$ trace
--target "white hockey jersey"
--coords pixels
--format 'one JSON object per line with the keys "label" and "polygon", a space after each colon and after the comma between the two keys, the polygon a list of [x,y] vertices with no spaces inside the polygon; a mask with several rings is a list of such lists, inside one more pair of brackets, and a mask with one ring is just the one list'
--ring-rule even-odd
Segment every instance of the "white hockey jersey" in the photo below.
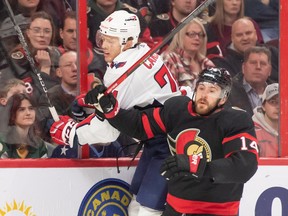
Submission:
{"label": "white hockey jersey", "polygon": [[[140,66],[128,77],[119,85],[115,89],[112,93],[116,97],[121,108],[128,109],[135,107],[133,106],[144,107],[151,104],[156,101],[162,104],[169,98],[178,95],[182,95],[176,82],[164,64],[160,56],[156,54],[154,54]],[[106,119],[102,123],[95,115],[90,122],[79,127],[77,127],[76,132],[80,144],[108,143],[116,140],[120,132],[110,125]],[[127,50],[118,55],[110,65],[108,65],[104,78],[104,85],[108,87],[124,73],[138,60],[151,49],[146,44],[142,43],[135,47]]]}

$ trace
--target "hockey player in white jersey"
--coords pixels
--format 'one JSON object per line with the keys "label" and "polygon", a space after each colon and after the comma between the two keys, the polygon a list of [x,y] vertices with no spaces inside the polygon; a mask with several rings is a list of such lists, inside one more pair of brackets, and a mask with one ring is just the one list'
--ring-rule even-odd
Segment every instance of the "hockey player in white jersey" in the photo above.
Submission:
{"label": "hockey player in white jersey", "polygon": [[[101,22],[100,29],[97,36],[97,40],[101,45],[107,65],[107,70],[104,76],[104,85],[108,87],[134,64],[139,59],[151,49],[145,43],[138,43],[138,38],[140,31],[140,27],[138,17],[134,14],[119,10],[113,13]],[[159,170],[163,160],[170,154],[167,142],[165,137],[158,137],[157,139],[149,140],[144,144],[144,149],[131,184],[131,191],[134,195],[128,209],[130,216],[160,216],[164,208],[164,204],[166,200],[167,190],[165,179],[160,175]],[[142,109],[153,106],[161,106],[168,98],[185,93],[189,93],[189,91],[180,91],[173,77],[164,64],[159,55],[154,54],[146,61],[132,74],[124,81],[113,90],[113,94],[117,99],[121,108],[128,109],[135,107]],[[106,143],[116,140],[119,133],[116,129],[109,125],[106,120],[100,121],[94,113],[79,124],[68,118],[60,116],[60,121],[54,123],[50,130],[52,139],[59,144],[68,144],[73,145],[74,140],[80,144]],[[89,97],[93,97],[93,89],[85,96],[85,102],[89,104]]]}

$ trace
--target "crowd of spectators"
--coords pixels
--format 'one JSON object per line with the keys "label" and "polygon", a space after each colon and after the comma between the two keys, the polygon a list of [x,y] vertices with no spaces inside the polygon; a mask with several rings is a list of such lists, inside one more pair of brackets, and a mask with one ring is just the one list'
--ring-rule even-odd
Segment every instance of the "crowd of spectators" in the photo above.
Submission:
{"label": "crowd of spectators", "polygon": [[[83,108],[75,112],[75,101],[79,95],[79,82],[77,62],[77,24],[76,1],[70,0],[8,0],[14,14],[14,18],[22,31],[25,41],[19,40],[19,33],[15,31],[13,20],[3,0],[0,4],[1,11],[0,22],[0,97],[2,121],[0,129],[2,149],[0,153],[1,158],[29,158],[57,157],[56,150],[63,153],[49,137],[49,129],[51,125],[52,117],[47,107],[52,104],[60,115],[67,115],[79,121],[87,117],[92,112],[91,108],[85,108],[85,115],[77,119],[79,112],[83,112]],[[217,0],[215,4],[210,6],[178,32],[159,52],[165,63],[180,86],[188,86],[194,88],[199,72],[205,68],[214,66],[226,68],[231,74],[233,78],[233,86],[230,97],[226,105],[239,107],[247,111],[255,121],[256,128],[260,128],[257,116],[269,114],[269,104],[275,108],[279,93],[268,97],[266,87],[279,81],[278,53],[279,27],[279,0],[236,0],[232,1],[224,0]],[[167,1],[163,0],[142,1],[132,0],[87,0],[87,66],[88,75],[93,77],[88,82],[94,84],[101,83],[106,70],[106,64],[101,47],[101,40],[97,37],[100,24],[108,15],[117,10],[124,10],[137,15],[140,21],[141,31],[138,42],[143,42],[152,48],[159,43],[189,14],[204,0],[192,0],[188,1],[174,0]],[[121,137],[108,147],[101,145],[91,145],[91,157],[129,156],[132,152],[122,152],[121,147],[134,142],[133,138]],[[278,128],[273,128],[273,139],[269,139],[269,143],[260,141],[260,152],[262,143],[266,143],[261,156],[279,157],[278,148],[271,154],[268,145],[278,145]],[[20,123],[16,119],[23,114],[29,116],[27,122]],[[79,147],[72,147],[73,152],[70,157],[78,157],[77,151]],[[15,134],[15,140],[8,140],[7,137],[11,137],[11,133]],[[262,132],[258,139],[266,139]],[[20,128],[19,124],[26,124]],[[22,86],[26,87],[25,93]]]}

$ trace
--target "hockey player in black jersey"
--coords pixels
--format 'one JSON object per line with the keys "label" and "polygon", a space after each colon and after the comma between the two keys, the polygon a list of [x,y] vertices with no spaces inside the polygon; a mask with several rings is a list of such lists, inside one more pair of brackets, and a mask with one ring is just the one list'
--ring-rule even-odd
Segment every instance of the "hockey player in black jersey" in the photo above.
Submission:
{"label": "hockey player in black jersey", "polygon": [[223,108],[231,90],[231,76],[227,70],[220,68],[205,69],[200,73],[192,100],[185,96],[172,97],[165,102],[163,107],[148,109],[142,111],[136,110],[128,110],[119,109],[115,98],[110,94],[103,96],[105,86],[99,86],[89,92],[86,96],[85,101],[92,104],[99,103],[108,121],[116,128],[130,136],[140,139],[148,139],[160,134],[167,134],[168,141],[172,156],[167,158],[159,171],[168,180],[168,187],[167,204],[163,216],[218,215],[237,215],[244,185],[256,172],[258,165],[258,154],[257,141],[251,117],[243,110],[232,108]]}

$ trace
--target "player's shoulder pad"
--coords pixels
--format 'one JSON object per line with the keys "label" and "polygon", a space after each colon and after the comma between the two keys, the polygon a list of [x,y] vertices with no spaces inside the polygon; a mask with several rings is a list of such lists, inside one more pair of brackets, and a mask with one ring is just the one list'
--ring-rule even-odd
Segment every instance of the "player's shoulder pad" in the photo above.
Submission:
{"label": "player's shoulder pad", "polygon": [[165,13],[161,13],[163,14],[158,14],[156,17],[160,20],[169,20],[170,18],[169,14]]}
{"label": "player's shoulder pad", "polygon": [[229,125],[230,123],[234,124],[236,122],[240,125],[244,123],[244,124],[248,124],[246,123],[249,122],[249,124],[254,124],[250,115],[247,111],[242,109],[238,107],[228,107],[223,110],[225,112],[222,112],[225,117],[224,116],[223,120],[224,118],[223,123]]}
{"label": "player's shoulder pad", "polygon": [[123,3],[122,5],[122,9],[129,9],[127,10],[133,13],[137,13],[139,11],[137,9],[133,7],[126,3]]}
{"label": "player's shoulder pad", "polygon": [[11,58],[15,60],[20,60],[24,58],[24,53],[19,50],[17,50],[11,53]]}

